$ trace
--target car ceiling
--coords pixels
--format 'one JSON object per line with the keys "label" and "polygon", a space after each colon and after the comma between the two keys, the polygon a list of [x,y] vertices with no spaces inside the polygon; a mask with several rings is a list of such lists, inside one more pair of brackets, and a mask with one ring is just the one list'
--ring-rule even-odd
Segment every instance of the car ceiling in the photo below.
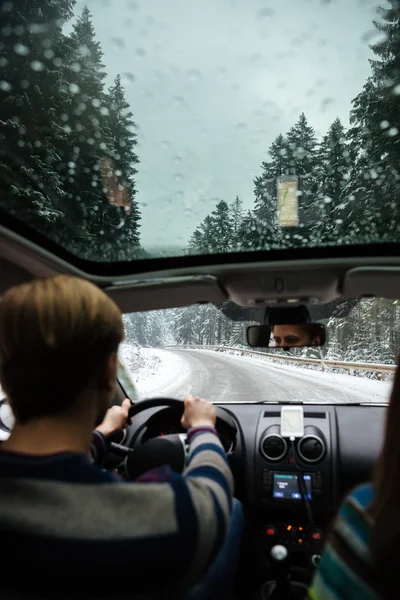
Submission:
{"label": "car ceiling", "polygon": [[350,255],[354,248],[348,247],[349,255],[343,257],[343,248],[339,248],[342,256],[321,258],[324,249],[315,249],[314,257],[269,261],[266,253],[231,254],[212,258],[215,264],[207,264],[208,257],[196,257],[195,263],[190,256],[176,264],[175,259],[164,259],[162,270],[149,259],[147,272],[135,273],[135,263],[131,263],[131,274],[119,275],[100,275],[81,268],[4,227],[0,227],[0,294],[10,287],[37,277],[44,277],[59,273],[80,276],[92,281],[104,289],[115,301],[123,312],[136,312],[185,306],[197,303],[210,303],[219,306],[229,301],[242,307],[262,307],[269,305],[291,306],[299,303],[311,306],[324,305],[345,297],[377,296],[393,299],[400,298],[400,253],[383,255],[384,245],[376,247],[376,256],[366,256],[361,253]]}

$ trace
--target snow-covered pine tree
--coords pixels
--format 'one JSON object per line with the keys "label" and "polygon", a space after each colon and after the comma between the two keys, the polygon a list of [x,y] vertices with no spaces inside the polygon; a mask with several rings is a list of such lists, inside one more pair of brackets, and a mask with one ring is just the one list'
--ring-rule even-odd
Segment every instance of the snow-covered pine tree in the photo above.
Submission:
{"label": "snow-covered pine tree", "polygon": [[350,118],[351,124],[350,137],[356,161],[348,192],[348,209],[353,227],[353,232],[359,241],[381,241],[397,239],[400,229],[400,34],[400,0],[388,0],[390,9],[379,8],[380,21],[373,22],[375,26],[384,36],[383,40],[371,47],[377,59],[370,61],[372,73],[361,92],[354,100]]}
{"label": "snow-covered pine tree", "polygon": [[318,145],[314,129],[310,126],[304,113],[301,114],[297,122],[289,131],[286,137],[287,140],[288,152],[287,158],[289,170],[289,174],[296,175],[299,179],[299,191],[301,194],[299,198],[299,219],[301,225],[307,225],[307,231],[313,223],[319,222],[319,216],[316,204],[317,188],[317,179],[318,155],[317,151]]}
{"label": "snow-covered pine tree", "polygon": [[104,82],[106,75],[102,61],[103,55],[100,44],[97,40],[89,9],[85,7],[74,25],[70,38],[71,53],[69,58],[71,65],[69,86],[67,91],[72,94],[65,112],[65,129],[69,134],[67,147],[65,151],[64,171],[65,189],[68,195],[69,212],[73,221],[70,234],[70,243],[78,253],[92,259],[115,258],[115,249],[112,244],[115,233],[115,223],[110,216],[111,207],[103,191],[103,185],[101,180],[100,167],[103,160],[108,157],[111,138],[108,121],[109,112],[104,86]]}
{"label": "snow-covered pine tree", "polygon": [[62,34],[62,26],[72,15],[75,0],[41,0],[34,3],[29,0],[14,1],[2,5],[0,55],[1,70],[0,109],[0,203],[5,210],[18,218],[22,215],[33,228],[57,239],[60,232],[64,193],[61,180],[56,170],[60,161],[59,148],[63,135],[57,116],[64,101],[63,94],[64,82],[63,57],[66,52],[65,38]]}
{"label": "snow-covered pine tree", "polygon": [[[109,109],[108,122],[110,137],[108,150],[114,167],[114,173],[121,191],[125,194],[126,202],[126,207],[109,206],[107,210],[110,221],[114,226],[114,242],[118,249],[118,253],[122,259],[134,258],[139,247],[139,230],[140,212],[136,198],[135,176],[137,172],[136,166],[139,162],[135,149],[137,142],[137,136],[135,132],[135,124],[129,104],[126,99],[120,76],[118,74],[110,88],[106,102]],[[123,226],[119,227],[122,222]]]}
{"label": "snow-covered pine tree", "polygon": [[345,197],[345,190],[351,168],[351,164],[349,148],[349,143],[346,136],[346,130],[338,117],[330,127],[327,133],[323,138],[318,151],[318,161],[316,171],[317,176],[318,194],[319,213],[326,240],[334,241],[337,239],[340,228],[340,217],[343,212],[343,204]]}
{"label": "snow-covered pine tree", "polygon": [[233,250],[240,250],[240,241],[239,234],[240,228],[243,218],[243,203],[237,195],[235,199],[230,205],[230,214],[232,226],[232,241],[231,245]]}

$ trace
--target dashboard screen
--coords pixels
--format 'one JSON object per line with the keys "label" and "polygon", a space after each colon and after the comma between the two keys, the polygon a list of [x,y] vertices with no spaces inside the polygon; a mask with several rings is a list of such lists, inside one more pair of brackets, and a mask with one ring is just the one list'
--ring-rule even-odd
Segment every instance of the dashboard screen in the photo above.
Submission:
{"label": "dashboard screen", "polygon": [[[290,473],[273,473],[273,497],[278,499],[301,500],[301,496],[298,483],[298,475]],[[311,500],[312,496],[311,489],[311,475],[303,474],[308,499]]]}

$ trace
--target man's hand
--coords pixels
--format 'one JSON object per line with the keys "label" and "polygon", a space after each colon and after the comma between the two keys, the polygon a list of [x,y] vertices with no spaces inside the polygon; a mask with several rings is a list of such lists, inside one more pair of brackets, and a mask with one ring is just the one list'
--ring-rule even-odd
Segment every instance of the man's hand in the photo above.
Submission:
{"label": "man's hand", "polygon": [[216,410],[212,403],[202,399],[188,395],[184,401],[184,412],[181,420],[181,424],[184,428],[189,429],[193,427],[208,426],[214,427],[216,422]]}
{"label": "man's hand", "polygon": [[127,424],[129,408],[131,407],[131,403],[129,399],[125,398],[121,405],[121,406],[114,405],[107,411],[103,421],[96,429],[105,436],[111,435],[113,433],[124,428]]}

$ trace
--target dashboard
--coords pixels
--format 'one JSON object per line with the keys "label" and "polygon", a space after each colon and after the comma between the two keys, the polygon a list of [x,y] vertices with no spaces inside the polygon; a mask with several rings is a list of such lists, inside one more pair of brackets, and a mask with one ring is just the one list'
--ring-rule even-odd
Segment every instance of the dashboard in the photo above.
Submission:
{"label": "dashboard", "polygon": [[[331,405],[312,403],[303,405],[304,435],[293,444],[281,436],[281,404],[232,403],[217,405],[217,430],[228,455],[235,481],[235,495],[244,503],[249,518],[251,541],[246,552],[248,573],[257,581],[264,581],[271,575],[268,558],[272,545],[283,544],[290,550],[292,579],[307,582],[318,562],[326,531],[344,496],[354,486],[369,479],[382,445],[386,407],[382,405]],[[134,420],[125,443],[134,447],[154,437],[184,432],[179,423],[179,415],[168,409],[155,408],[138,414]],[[304,496],[307,496],[311,517],[305,505]],[[300,488],[300,476],[305,486],[302,494]]]}

